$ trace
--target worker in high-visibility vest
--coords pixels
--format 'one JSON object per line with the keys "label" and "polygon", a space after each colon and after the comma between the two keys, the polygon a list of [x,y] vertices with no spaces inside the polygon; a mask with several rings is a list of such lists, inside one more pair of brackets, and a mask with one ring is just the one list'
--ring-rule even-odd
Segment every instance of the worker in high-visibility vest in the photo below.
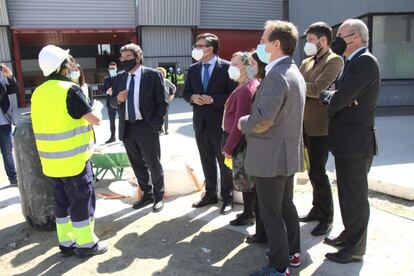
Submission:
{"label": "worker in high-visibility vest", "polygon": [[183,72],[182,72],[180,68],[177,68],[176,78],[177,86],[177,93],[178,97],[182,97],[183,89],[184,91],[185,81],[185,76]]}
{"label": "worker in high-visibility vest", "polygon": [[90,158],[93,151],[94,138],[92,125],[99,125],[101,120],[92,110],[79,86],[70,80],[74,75],[75,62],[69,57],[69,50],[64,50],[53,45],[43,47],[39,54],[39,65],[47,80],[35,89],[31,99],[31,115],[36,144],[44,175],[48,176],[53,182],[53,189],[57,234],[61,256],[66,257],[74,254],[78,257],[84,257],[103,253],[108,250],[107,245],[99,240],[94,233],[95,194],[93,184],[93,177]]}

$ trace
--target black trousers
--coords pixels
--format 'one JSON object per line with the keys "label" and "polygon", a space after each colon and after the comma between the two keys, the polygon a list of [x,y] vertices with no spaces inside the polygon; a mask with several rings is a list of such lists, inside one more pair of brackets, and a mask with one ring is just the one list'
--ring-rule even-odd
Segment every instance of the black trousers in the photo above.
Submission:
{"label": "black trousers", "polygon": [[280,271],[286,269],[289,265],[289,255],[300,252],[300,238],[298,214],[293,203],[293,175],[289,176],[263,177],[256,177],[256,186],[257,196],[259,203],[259,211],[265,229],[270,251],[270,265]]}
{"label": "black trousers", "polygon": [[[162,200],[164,193],[164,175],[162,166],[160,160],[160,148],[159,131],[153,129],[144,121],[138,120],[134,123],[125,122],[125,133],[123,141],[129,159],[140,187],[144,194],[144,196],[153,197],[157,200]],[[150,173],[151,175],[152,186],[150,183]]]}
{"label": "black trousers", "polygon": [[267,238],[265,230],[260,214],[259,206],[258,197],[256,189],[256,184],[253,188],[252,192],[254,196],[254,205],[255,221],[256,231],[255,235],[259,238],[263,240],[266,240]]}
{"label": "black trousers", "polygon": [[314,136],[316,137],[307,136],[307,142],[310,165],[310,169],[308,173],[313,189],[313,207],[311,212],[316,214],[320,218],[320,222],[331,223],[333,222],[333,202],[331,188],[328,176],[327,176],[325,167],[328,159],[329,150],[328,141],[328,136]]}
{"label": "black trousers", "polygon": [[293,183],[294,175],[289,176],[279,176],[268,178],[256,177],[256,188],[259,205],[259,212],[264,226],[268,241],[270,252],[270,265],[281,272],[289,266],[289,256],[295,253],[300,253],[300,233],[298,217],[296,208],[293,202]]}
{"label": "black trousers", "polygon": [[370,211],[368,199],[368,179],[367,175],[371,166],[373,157],[372,156],[368,158],[350,159],[335,158],[335,161],[337,180],[339,201],[342,219],[345,229],[343,234],[347,242],[344,248],[345,251],[351,254],[358,255],[364,255],[366,250],[367,232]]}
{"label": "black trousers", "polygon": [[217,163],[219,164],[221,185],[221,196],[224,202],[231,202],[233,199],[232,195],[233,187],[232,172],[228,167],[224,165],[224,156],[221,150],[222,131],[220,127],[214,128],[210,128],[204,127],[201,132],[195,134],[201,161],[206,183],[206,195],[211,197],[216,196],[217,190]]}
{"label": "black trousers", "polygon": [[115,134],[116,128],[115,124],[117,109],[112,108],[110,105],[107,106],[108,110],[108,115],[110,123],[110,127],[111,137],[114,137],[115,139]]}

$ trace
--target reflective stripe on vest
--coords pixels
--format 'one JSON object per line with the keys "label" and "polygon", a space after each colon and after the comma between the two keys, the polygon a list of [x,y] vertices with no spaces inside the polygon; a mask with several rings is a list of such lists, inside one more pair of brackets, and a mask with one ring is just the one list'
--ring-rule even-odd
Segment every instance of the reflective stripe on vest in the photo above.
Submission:
{"label": "reflective stripe on vest", "polygon": [[35,133],[35,139],[38,140],[51,140],[49,141],[56,140],[61,140],[69,138],[77,135],[80,134],[93,130],[93,127],[90,125],[86,126],[82,126],[66,132],[53,134],[49,134]]}
{"label": "reflective stripe on vest", "polygon": [[93,128],[84,118],[74,119],[68,114],[66,101],[68,90],[76,84],[68,81],[52,80],[48,80],[37,88],[32,95],[31,104],[32,121],[36,144],[42,166],[43,173],[47,176],[52,177],[68,177],[78,175],[84,170],[87,160],[89,160],[92,154],[94,137],[93,136]]}
{"label": "reflective stripe on vest", "polygon": [[92,144],[84,145],[81,146],[70,150],[58,152],[48,152],[38,151],[40,157],[44,158],[53,159],[65,158],[74,156],[86,151],[87,151],[93,148],[93,142]]}

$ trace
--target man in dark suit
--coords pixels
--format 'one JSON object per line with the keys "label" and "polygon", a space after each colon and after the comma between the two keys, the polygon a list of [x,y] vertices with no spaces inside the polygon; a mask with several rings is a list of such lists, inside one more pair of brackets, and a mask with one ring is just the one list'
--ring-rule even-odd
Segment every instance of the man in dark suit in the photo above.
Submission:
{"label": "man in dark suit", "polygon": [[231,212],[233,199],[232,194],[233,187],[231,170],[224,165],[224,157],[221,148],[222,124],[224,105],[229,95],[235,88],[237,84],[229,78],[228,71],[230,63],[217,57],[219,46],[219,40],[217,36],[213,34],[205,33],[197,36],[195,47],[192,54],[193,58],[199,62],[195,63],[190,66],[185,85],[183,96],[185,100],[193,105],[193,125],[206,183],[206,194],[201,200],[192,206],[197,208],[217,203],[217,169],[216,162],[219,163],[221,180],[221,195],[223,200],[223,204],[220,212],[223,214]]}
{"label": "man in dark suit", "polygon": [[108,115],[110,123],[110,128],[111,134],[110,138],[106,141],[106,143],[110,143],[115,141],[115,134],[116,128],[115,124],[116,114],[117,109],[111,107],[110,102],[110,98],[112,94],[112,83],[114,79],[117,74],[117,66],[116,62],[110,62],[108,67],[108,71],[109,75],[104,79],[104,82],[103,89],[107,95],[106,100],[106,104],[108,112]]}
{"label": "man in dark suit", "polygon": [[319,102],[319,97],[320,93],[331,85],[343,68],[343,61],[341,57],[334,53],[330,48],[332,36],[332,29],[326,22],[317,22],[310,25],[305,32],[307,42],[306,43],[304,49],[306,53],[309,57],[303,60],[300,70],[306,82],[307,89],[307,93],[304,116],[304,135],[308,150],[310,167],[308,171],[309,178],[313,188],[313,195],[312,208],[306,216],[300,218],[300,221],[305,222],[315,220],[320,222],[310,233],[315,236],[327,234],[332,229],[333,215],[333,202],[330,183],[326,171],[325,166],[328,159],[329,150],[328,141],[328,115],[325,106]]}
{"label": "man in dark suit", "polygon": [[289,22],[268,20],[257,51],[260,60],[269,64],[265,67],[266,75],[256,93],[251,114],[240,118],[238,127],[246,136],[247,144],[245,162],[246,173],[256,178],[256,188],[260,214],[264,226],[270,249],[267,254],[270,263],[260,271],[250,274],[255,276],[268,275],[289,275],[288,266],[300,266],[300,234],[298,217],[296,208],[293,202],[294,174],[303,170],[303,116],[306,93],[306,84],[292,58],[298,39],[298,32],[295,26]]}
{"label": "man in dark suit", "polygon": [[327,258],[335,262],[342,263],[357,262],[362,260],[366,250],[367,232],[370,211],[368,199],[368,181],[367,177],[373,158],[377,151],[375,135],[375,112],[379,90],[380,79],[378,62],[374,56],[367,50],[369,37],[368,29],[362,20],[356,19],[348,19],[339,28],[336,40],[332,44],[332,49],[346,58],[344,71],[337,83],[337,91],[324,91],[321,95],[320,99],[327,107],[329,118],[329,146],[335,158],[338,192],[342,219],[345,230],[336,238],[325,238],[325,243],[336,246],[344,246],[338,252],[325,254]]}
{"label": "man in dark suit", "polygon": [[[121,55],[121,64],[125,72],[117,75],[113,82],[111,102],[112,106],[118,108],[119,118],[119,139],[123,141],[132,167],[140,187],[143,192],[143,198],[132,205],[134,209],[139,209],[152,203],[154,212],[160,211],[163,207],[164,183],[164,175],[162,166],[160,160],[160,147],[159,132],[164,122],[163,118],[166,113],[168,105],[165,97],[163,81],[161,76],[158,71],[141,65],[143,54],[141,48],[135,44],[131,43],[124,46],[120,49]],[[152,185],[150,185],[150,177],[149,171],[151,174],[151,179]]]}

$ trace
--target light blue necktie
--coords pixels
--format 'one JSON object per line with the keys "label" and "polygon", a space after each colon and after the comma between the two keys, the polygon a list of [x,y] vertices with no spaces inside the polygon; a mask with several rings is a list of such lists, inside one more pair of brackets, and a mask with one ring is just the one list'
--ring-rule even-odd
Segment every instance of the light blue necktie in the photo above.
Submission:
{"label": "light blue necktie", "polygon": [[206,63],[208,64],[203,64],[204,68],[203,79],[203,86],[205,93],[207,90],[207,89],[210,77],[209,70],[208,71],[210,64]]}

